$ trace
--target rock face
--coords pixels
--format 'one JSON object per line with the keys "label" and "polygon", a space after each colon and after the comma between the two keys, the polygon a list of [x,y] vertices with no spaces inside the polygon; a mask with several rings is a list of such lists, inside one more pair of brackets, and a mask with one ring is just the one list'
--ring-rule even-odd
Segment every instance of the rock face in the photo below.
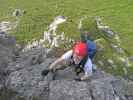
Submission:
{"label": "rock face", "polygon": [[[15,43],[12,38],[6,38],[0,37],[0,44],[1,48],[0,53],[0,100],[133,100],[133,83],[125,80],[121,78],[117,78],[98,69],[96,70],[90,80],[81,82],[73,80],[73,78],[77,76],[76,75],[74,71],[74,66],[72,66],[68,67],[63,70],[60,70],[55,73],[50,73],[45,77],[41,76],[41,72],[43,69],[47,69],[48,67],[56,58],[47,55],[48,51],[44,48],[38,49],[32,49],[31,51],[23,52],[19,52],[19,55],[16,55],[14,52]],[[4,81],[5,82],[1,81],[4,77]]]}
{"label": "rock face", "polygon": [[13,37],[9,36],[3,36],[1,37],[0,35],[0,90],[2,88],[5,83],[5,79],[7,75],[7,74],[6,70],[5,70],[9,63],[12,62],[12,58],[14,57],[15,41],[15,39]]}
{"label": "rock face", "polygon": [[49,100],[92,100],[90,91],[89,90],[89,85],[87,83],[83,82],[68,81],[64,80],[56,80],[58,81],[54,81],[50,83],[50,93]]}
{"label": "rock face", "polygon": [[[26,53],[26,55],[22,55],[17,62],[10,64],[7,69],[10,73],[10,74],[7,80],[8,86],[9,88],[18,92],[22,97],[26,98],[26,100],[30,100],[30,98],[37,98],[41,97],[42,99],[40,100],[44,100],[44,97],[47,100],[46,98],[48,98],[48,81],[44,79],[41,75],[41,72],[44,68],[48,66],[50,60],[51,61],[53,60],[49,58],[47,60],[44,55],[45,49],[39,49],[41,50],[36,50],[29,52]],[[43,63],[41,64],[42,61],[45,61],[45,66],[43,66]]]}
{"label": "rock face", "polygon": [[1,55],[0,60],[0,67],[5,67],[9,61],[10,60],[11,60],[14,54],[13,54],[15,47],[16,44],[14,43],[16,43],[14,38],[9,36],[3,36],[5,37],[0,37],[0,49],[1,47],[0,53],[0,57]]}

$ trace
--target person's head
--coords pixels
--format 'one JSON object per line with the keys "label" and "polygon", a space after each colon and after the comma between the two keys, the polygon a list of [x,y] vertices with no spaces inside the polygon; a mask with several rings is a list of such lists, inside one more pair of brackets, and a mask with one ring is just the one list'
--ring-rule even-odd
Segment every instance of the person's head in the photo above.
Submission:
{"label": "person's head", "polygon": [[79,41],[78,43],[77,41],[73,48],[73,59],[75,63],[75,64],[79,64],[82,59],[87,55],[87,50],[86,43]]}

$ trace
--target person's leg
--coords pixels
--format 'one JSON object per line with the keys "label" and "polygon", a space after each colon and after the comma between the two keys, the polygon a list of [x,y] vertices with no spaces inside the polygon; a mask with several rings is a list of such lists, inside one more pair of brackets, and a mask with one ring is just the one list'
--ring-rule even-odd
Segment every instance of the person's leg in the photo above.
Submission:
{"label": "person's leg", "polygon": [[81,41],[86,42],[87,40],[91,40],[90,37],[90,33],[87,31],[84,31],[80,32],[80,35]]}

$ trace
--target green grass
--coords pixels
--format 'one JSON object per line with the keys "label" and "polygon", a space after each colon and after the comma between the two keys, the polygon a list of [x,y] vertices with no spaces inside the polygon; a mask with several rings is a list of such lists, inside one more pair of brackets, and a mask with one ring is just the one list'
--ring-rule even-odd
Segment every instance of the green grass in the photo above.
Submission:
{"label": "green grass", "polygon": [[[19,24],[16,30],[13,30],[12,33],[17,39],[18,43],[25,43],[30,40],[37,39],[41,38],[42,36],[43,31],[47,29],[48,26],[55,16],[62,15],[67,17],[68,18],[67,22],[60,26],[58,32],[63,31],[65,32],[65,35],[70,37],[77,38],[79,35],[77,28],[78,23],[80,18],[84,16],[88,16],[88,18],[84,22],[83,28],[89,31],[93,34],[97,33],[97,34],[94,36],[99,37],[97,31],[95,30],[95,26],[93,25],[94,17],[97,16],[101,16],[105,24],[109,25],[113,30],[119,33],[122,41],[122,47],[127,50],[130,56],[133,55],[133,41],[132,43],[133,35],[133,22],[132,24],[133,16],[133,1],[131,0],[0,0],[0,21],[9,19],[13,19],[12,16],[12,12],[17,8],[27,11],[26,12],[22,17],[19,18],[21,19]],[[104,51],[105,56],[109,57],[114,59],[112,50],[108,49]],[[116,72],[117,73],[122,73],[121,68],[120,66]],[[133,68],[131,66],[129,74],[133,72]],[[112,70],[108,69],[110,72],[114,72]]]}

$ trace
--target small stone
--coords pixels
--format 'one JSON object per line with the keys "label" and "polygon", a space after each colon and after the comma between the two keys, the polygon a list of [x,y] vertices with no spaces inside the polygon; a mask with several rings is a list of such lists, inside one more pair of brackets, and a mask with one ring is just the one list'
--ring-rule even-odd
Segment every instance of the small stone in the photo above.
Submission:
{"label": "small stone", "polygon": [[111,59],[109,59],[107,60],[109,64],[114,65],[114,61]]}
{"label": "small stone", "polygon": [[129,82],[128,85],[127,94],[128,96],[132,96],[133,98],[133,82]]}
{"label": "small stone", "polygon": [[104,63],[102,61],[98,61],[98,63],[101,65],[99,66],[104,66]]}
{"label": "small stone", "polygon": [[133,61],[133,56],[127,58],[132,61]]}

